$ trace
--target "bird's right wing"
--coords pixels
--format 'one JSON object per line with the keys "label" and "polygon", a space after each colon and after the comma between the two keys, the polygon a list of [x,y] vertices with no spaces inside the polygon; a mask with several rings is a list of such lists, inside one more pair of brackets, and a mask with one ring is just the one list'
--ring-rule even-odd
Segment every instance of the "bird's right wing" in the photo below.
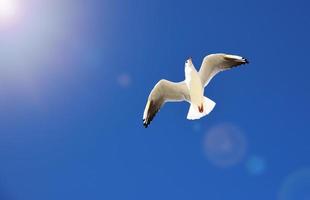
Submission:
{"label": "bird's right wing", "polygon": [[248,60],[240,56],[220,53],[216,54],[211,54],[205,57],[202,63],[201,67],[199,71],[199,75],[203,85],[205,87],[215,75],[219,72],[238,66],[242,64],[247,64]]}
{"label": "bird's right wing", "polygon": [[161,80],[155,85],[150,94],[144,111],[143,118],[143,124],[147,129],[147,127],[153,119],[156,114],[159,110],[164,104],[166,102],[172,102],[185,101],[183,100],[189,101],[189,94],[187,86],[185,82],[186,81],[184,81],[177,83],[166,80],[162,79],[164,80]]}

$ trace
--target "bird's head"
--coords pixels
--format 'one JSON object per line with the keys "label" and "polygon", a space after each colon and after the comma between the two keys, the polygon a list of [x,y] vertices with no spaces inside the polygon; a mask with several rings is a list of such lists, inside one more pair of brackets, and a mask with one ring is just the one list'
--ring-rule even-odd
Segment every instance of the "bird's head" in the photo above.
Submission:
{"label": "bird's head", "polygon": [[190,57],[185,61],[185,65],[192,65],[192,57]]}

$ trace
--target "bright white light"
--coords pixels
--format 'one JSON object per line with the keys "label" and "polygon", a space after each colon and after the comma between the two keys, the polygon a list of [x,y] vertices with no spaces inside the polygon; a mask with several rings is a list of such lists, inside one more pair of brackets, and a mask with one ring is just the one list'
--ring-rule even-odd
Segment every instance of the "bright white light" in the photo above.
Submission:
{"label": "bright white light", "polygon": [[13,19],[17,14],[17,2],[14,0],[0,0],[0,19],[1,21],[5,21]]}

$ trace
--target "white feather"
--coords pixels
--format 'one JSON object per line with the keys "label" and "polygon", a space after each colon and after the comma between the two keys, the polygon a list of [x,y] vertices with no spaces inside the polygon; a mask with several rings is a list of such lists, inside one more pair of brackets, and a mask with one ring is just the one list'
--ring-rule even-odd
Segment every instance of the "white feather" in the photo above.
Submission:
{"label": "white feather", "polygon": [[215,102],[210,99],[206,97],[204,97],[204,101],[203,106],[204,109],[202,113],[200,113],[197,106],[193,104],[191,104],[187,115],[187,119],[192,120],[194,120],[199,119],[209,114],[214,108],[216,104]]}

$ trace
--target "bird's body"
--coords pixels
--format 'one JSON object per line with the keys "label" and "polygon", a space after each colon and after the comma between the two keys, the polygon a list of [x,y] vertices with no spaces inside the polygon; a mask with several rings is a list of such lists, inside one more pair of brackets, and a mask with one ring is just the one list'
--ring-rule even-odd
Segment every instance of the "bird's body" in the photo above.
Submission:
{"label": "bird's body", "polygon": [[204,87],[206,87],[210,81],[218,72],[226,70],[239,65],[248,63],[248,61],[240,56],[224,54],[212,54],[205,57],[202,63],[201,67],[199,71],[196,70],[192,62],[192,60],[190,57],[185,63],[185,81],[179,82],[177,83],[162,79],[155,85],[149,96],[143,115],[143,123],[146,128],[153,119],[156,114],[163,105],[167,102],[171,102],[186,101],[190,103],[190,108],[188,113],[187,118],[191,120],[198,119],[210,113],[213,109],[216,103],[204,96]]}
{"label": "bird's body", "polygon": [[195,68],[190,58],[186,61],[185,68],[185,81],[189,91],[190,98],[190,102],[198,107],[200,110],[203,109],[203,105],[202,107],[203,101],[204,88],[202,85],[201,78],[200,80],[199,74]]}

